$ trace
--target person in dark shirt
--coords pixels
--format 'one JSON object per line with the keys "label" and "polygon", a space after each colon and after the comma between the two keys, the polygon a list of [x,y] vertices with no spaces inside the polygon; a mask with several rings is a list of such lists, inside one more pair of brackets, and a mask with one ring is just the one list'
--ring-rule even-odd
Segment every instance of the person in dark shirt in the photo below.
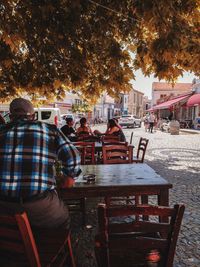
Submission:
{"label": "person in dark shirt", "polygon": [[74,123],[73,119],[71,118],[66,118],[65,121],[66,121],[66,125],[65,125],[60,129],[63,133],[69,140],[73,142],[74,141],[76,141],[75,130],[73,127]]}

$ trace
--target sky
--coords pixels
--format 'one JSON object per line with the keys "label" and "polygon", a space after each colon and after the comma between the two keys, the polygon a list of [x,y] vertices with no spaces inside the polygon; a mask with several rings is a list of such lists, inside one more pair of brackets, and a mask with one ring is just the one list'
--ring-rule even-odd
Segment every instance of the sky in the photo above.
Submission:
{"label": "sky", "polygon": [[[152,83],[155,82],[159,82],[158,79],[153,77],[153,75],[149,77],[144,77],[144,76],[140,70],[134,73],[135,75],[135,80],[132,80],[132,83],[135,90],[141,91],[150,99],[152,98],[151,93],[152,95]],[[192,83],[192,81],[195,77],[193,74],[189,73],[184,73],[183,77],[180,77],[177,82],[184,83]],[[165,82],[166,81],[162,80],[160,82]]]}

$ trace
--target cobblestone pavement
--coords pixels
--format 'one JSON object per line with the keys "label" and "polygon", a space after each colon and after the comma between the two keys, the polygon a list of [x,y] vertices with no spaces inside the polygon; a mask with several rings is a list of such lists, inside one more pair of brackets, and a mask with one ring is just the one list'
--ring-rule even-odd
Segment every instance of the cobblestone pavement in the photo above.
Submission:
{"label": "cobblestone pavement", "polygon": [[[135,129],[123,129],[128,140],[130,140],[130,136],[132,131],[134,132],[133,137],[133,145],[137,146],[140,137],[145,137],[149,139],[149,143],[145,159],[145,162],[153,168],[163,177],[173,184],[173,188],[170,192],[170,204],[171,206],[177,203],[183,203],[186,207],[176,252],[174,263],[174,267],[200,267],[200,191],[200,134],[188,134],[172,135],[158,131],[154,132],[153,134],[145,132],[143,128],[137,128]],[[97,267],[93,250],[94,244],[94,236],[96,232],[96,206],[100,199],[88,199],[87,208],[87,226],[81,229],[80,216],[79,214],[72,216],[72,230],[74,251],[78,267]],[[99,126],[99,130],[105,130],[105,126]]]}

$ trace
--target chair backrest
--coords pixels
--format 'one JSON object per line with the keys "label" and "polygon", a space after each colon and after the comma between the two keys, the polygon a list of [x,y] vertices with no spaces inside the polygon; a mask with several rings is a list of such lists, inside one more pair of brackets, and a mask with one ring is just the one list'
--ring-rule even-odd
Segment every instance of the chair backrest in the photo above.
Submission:
{"label": "chair backrest", "polygon": [[104,145],[102,146],[103,158],[103,163],[106,164],[114,164],[127,163],[131,163],[132,161],[133,148],[134,147],[128,146],[125,144],[121,145]]}
{"label": "chair backrest", "polygon": [[130,144],[132,144],[133,138],[133,134],[135,133],[131,132],[130,140]]}
{"label": "chair backrest", "polygon": [[110,140],[104,140],[106,141],[102,141],[102,145],[104,146],[107,145],[105,146],[110,145],[124,145],[128,146],[128,142],[122,142],[117,140],[113,140],[109,141]]}
{"label": "chair backrest", "polygon": [[81,164],[85,165],[86,164],[95,164],[96,161],[95,156],[95,143],[93,142],[84,142],[78,141],[80,142],[74,142],[74,144],[77,148],[79,151],[81,155]]}
{"label": "chair backrest", "polygon": [[87,134],[80,134],[82,135],[77,135],[77,141],[88,142],[95,142],[98,141],[96,142],[100,141],[101,137],[100,139],[100,136],[95,136]]}
{"label": "chair backrest", "polygon": [[23,262],[26,262],[26,266],[37,267],[41,267],[40,259],[34,238],[32,232],[26,213],[18,214],[12,216],[10,215],[0,215],[0,250],[1,264],[5,258],[12,260],[15,262],[18,258],[22,258]]}
{"label": "chair backrest", "polygon": [[141,137],[139,141],[137,152],[137,158],[142,164],[144,161],[144,159],[147,147],[149,140],[150,139],[143,138]]}
{"label": "chair backrest", "polygon": [[[98,266],[110,267],[125,266],[126,261],[130,261],[128,266],[152,266],[147,264],[150,263],[157,262],[156,266],[169,267],[173,267],[173,262],[177,240],[185,207],[182,205],[175,205],[173,208],[157,206],[125,206],[121,207],[117,206],[107,208],[105,204],[99,204],[98,209],[98,220],[99,232],[96,236],[95,241],[95,250],[98,263]],[[163,216],[170,218],[169,223],[160,223],[159,218]],[[126,257],[121,257],[122,262],[120,264],[120,259],[119,254],[123,255],[124,252]],[[149,220],[147,221],[143,220],[143,216],[148,216]],[[127,258],[133,256],[134,264],[131,265],[132,260]],[[134,220],[135,216],[139,217],[139,220]]]}
{"label": "chair backrest", "polygon": [[113,135],[109,134],[111,135],[106,135],[102,136],[102,142],[106,141],[110,141],[108,142],[113,141],[120,141],[120,137],[115,135]]}

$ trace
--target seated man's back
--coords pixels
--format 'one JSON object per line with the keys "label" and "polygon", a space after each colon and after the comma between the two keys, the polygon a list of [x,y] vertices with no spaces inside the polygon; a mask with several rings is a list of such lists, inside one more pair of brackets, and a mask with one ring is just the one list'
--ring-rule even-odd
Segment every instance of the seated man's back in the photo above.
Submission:
{"label": "seated man's back", "polygon": [[[34,115],[34,111],[29,101],[19,98],[15,101],[12,109],[12,102],[10,106],[11,116],[11,122],[0,127],[0,145],[1,149],[0,156],[0,213],[6,209],[15,212],[16,209],[24,209],[27,213],[32,224],[37,226],[56,227],[68,220],[68,213],[64,205],[59,199],[55,190],[56,182],[55,177],[54,164],[57,159],[62,161],[64,174],[71,179],[80,171],[79,167],[80,161],[79,153],[76,149],[63,135],[55,126],[36,121],[33,121]],[[22,107],[20,111],[20,103]]]}

